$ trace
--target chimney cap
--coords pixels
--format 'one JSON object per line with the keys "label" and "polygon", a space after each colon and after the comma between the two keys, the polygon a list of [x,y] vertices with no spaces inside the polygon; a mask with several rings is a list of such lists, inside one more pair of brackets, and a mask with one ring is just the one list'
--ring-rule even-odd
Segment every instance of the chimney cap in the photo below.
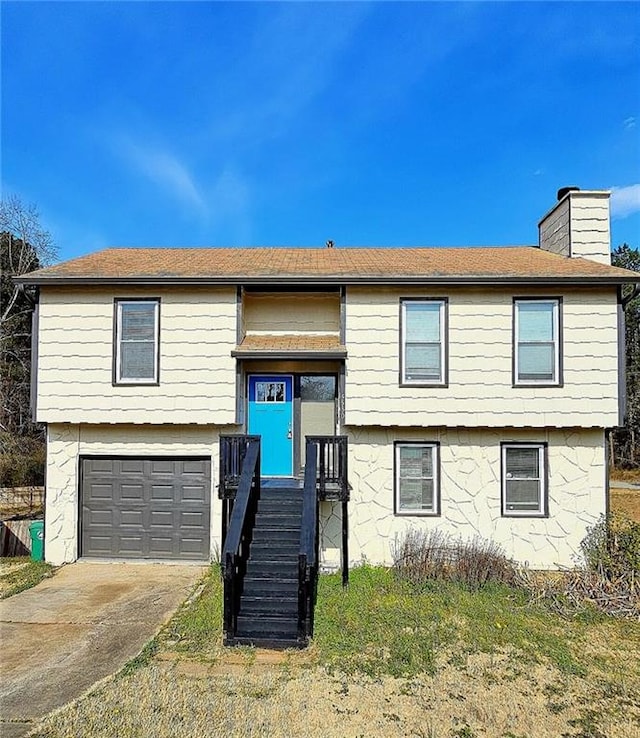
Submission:
{"label": "chimney cap", "polygon": [[576,186],[566,186],[561,188],[557,192],[557,199],[558,201],[562,200],[565,196],[571,192],[576,191],[580,191],[580,188]]}

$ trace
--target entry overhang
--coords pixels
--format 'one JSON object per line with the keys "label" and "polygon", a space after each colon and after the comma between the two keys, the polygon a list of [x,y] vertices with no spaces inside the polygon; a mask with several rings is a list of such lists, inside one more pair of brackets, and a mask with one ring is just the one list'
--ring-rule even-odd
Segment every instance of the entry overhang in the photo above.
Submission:
{"label": "entry overhang", "polygon": [[231,353],[232,357],[247,359],[269,358],[278,359],[344,359],[347,355],[346,346],[342,345],[338,335],[299,334],[279,335],[275,334],[262,334],[258,335],[246,335],[242,341]]}

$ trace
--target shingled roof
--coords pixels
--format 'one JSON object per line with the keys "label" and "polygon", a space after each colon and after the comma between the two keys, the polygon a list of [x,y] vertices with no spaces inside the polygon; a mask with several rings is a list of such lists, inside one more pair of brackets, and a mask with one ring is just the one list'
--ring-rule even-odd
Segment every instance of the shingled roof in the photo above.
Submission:
{"label": "shingled roof", "polygon": [[111,248],[71,260],[21,276],[17,281],[27,284],[153,283],[256,284],[313,284],[423,282],[602,282],[617,283],[638,281],[638,274],[585,259],[562,257],[531,246],[516,247],[330,248]]}

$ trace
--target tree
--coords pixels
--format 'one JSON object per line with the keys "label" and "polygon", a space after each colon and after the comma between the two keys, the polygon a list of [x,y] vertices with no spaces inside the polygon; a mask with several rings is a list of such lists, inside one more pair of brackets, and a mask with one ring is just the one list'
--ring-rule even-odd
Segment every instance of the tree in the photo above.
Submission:
{"label": "tree", "polygon": [[40,226],[38,212],[34,206],[26,206],[14,195],[0,201],[0,440],[0,486],[11,481],[17,484],[28,483],[28,477],[33,478],[33,473],[20,474],[20,469],[33,469],[32,459],[37,458],[40,465],[43,458],[42,429],[32,423],[30,415],[31,325],[34,297],[13,281],[13,277],[29,272],[53,261],[57,253],[50,235]]}
{"label": "tree", "polygon": [[[623,291],[623,300],[628,300],[625,307],[625,334],[627,395],[627,405],[624,429],[615,432],[613,438],[614,444],[613,463],[625,466],[640,466],[640,297],[634,285],[626,285]],[[612,265],[639,272],[638,282],[640,283],[640,251],[624,243],[612,252]]]}

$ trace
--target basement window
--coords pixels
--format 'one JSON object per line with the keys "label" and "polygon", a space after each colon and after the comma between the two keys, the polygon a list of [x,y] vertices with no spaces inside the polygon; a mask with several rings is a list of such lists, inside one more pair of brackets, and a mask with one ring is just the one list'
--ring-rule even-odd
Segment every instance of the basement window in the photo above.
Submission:
{"label": "basement window", "polygon": [[397,442],[395,446],[395,500],[394,511],[396,515],[439,515],[439,449],[437,443],[408,442]]}
{"label": "basement window", "polygon": [[547,496],[547,444],[506,443],[502,445],[502,516],[546,516],[548,507]]}

